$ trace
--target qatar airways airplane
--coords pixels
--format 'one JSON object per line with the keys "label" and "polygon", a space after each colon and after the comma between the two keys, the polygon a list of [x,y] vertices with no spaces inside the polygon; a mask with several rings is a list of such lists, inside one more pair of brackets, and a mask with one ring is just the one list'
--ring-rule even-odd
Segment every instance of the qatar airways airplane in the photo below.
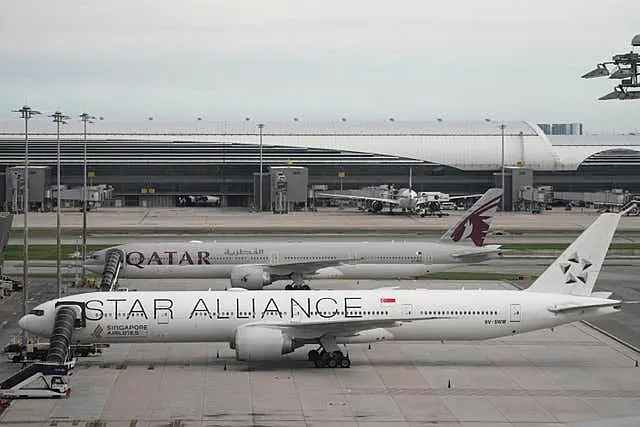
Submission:
{"label": "qatar airways airplane", "polygon": [[98,274],[104,273],[106,265],[117,266],[117,278],[230,278],[231,286],[254,290],[258,290],[279,280],[291,280],[286,289],[310,289],[304,280],[337,278],[352,279],[381,279],[414,278],[458,264],[482,262],[500,255],[500,245],[483,245],[493,217],[502,196],[502,189],[492,188],[487,191],[456,224],[445,233],[439,241],[405,242],[345,242],[341,241],[325,242],[217,242],[213,241],[171,242],[152,242],[130,243],[101,250],[90,254],[85,264],[88,269]]}
{"label": "qatar airways airplane", "polygon": [[277,358],[305,345],[317,345],[307,355],[318,367],[350,367],[351,361],[342,344],[388,341],[459,340],[481,340],[518,334],[615,313],[621,310],[623,302],[609,298],[611,292],[592,292],[621,214],[605,213],[583,232],[527,290],[409,290],[389,289],[365,290],[255,291],[234,288],[227,291],[179,291],[101,292],[72,295],[43,303],[19,320],[19,326],[40,337],[51,337],[55,324],[56,336],[65,333],[64,343],[75,343],[228,342],[239,360],[251,362]]}

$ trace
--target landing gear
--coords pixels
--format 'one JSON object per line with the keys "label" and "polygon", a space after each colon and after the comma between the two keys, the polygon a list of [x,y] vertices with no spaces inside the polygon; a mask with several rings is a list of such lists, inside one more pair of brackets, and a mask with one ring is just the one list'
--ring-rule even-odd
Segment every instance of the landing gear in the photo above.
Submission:
{"label": "landing gear", "polygon": [[285,286],[285,290],[310,290],[311,288],[304,282],[304,278],[301,273],[293,273],[289,276],[292,281],[294,281],[292,283]]}
{"label": "landing gear", "polygon": [[311,289],[310,286],[309,286],[305,284],[301,285],[298,285],[294,283],[293,283],[285,286],[285,290],[309,290]]}
{"label": "landing gear", "polygon": [[349,368],[351,364],[349,357],[339,350],[329,352],[321,347],[317,351],[316,349],[309,351],[308,356],[309,360],[313,362],[317,368]]}

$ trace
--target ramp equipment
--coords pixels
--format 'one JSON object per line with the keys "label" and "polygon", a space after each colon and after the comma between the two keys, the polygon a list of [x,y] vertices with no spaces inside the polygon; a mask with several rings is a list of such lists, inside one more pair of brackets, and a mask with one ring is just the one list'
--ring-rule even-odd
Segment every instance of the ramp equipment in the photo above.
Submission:
{"label": "ramp equipment", "polygon": [[0,384],[0,398],[57,398],[70,396],[70,388],[65,379],[69,372],[70,368],[69,364],[63,364],[44,362],[34,363],[19,371],[1,383]]}
{"label": "ramp equipment", "polygon": [[[69,305],[60,305],[56,313],[53,332],[50,338],[46,361],[29,365],[4,381],[0,385],[0,398],[22,398],[55,397],[68,396],[70,392],[66,377],[75,364],[75,360],[69,360],[71,339],[73,330],[77,323],[84,327],[83,322],[76,322],[76,311],[73,307],[76,303],[70,302]],[[40,387],[34,387],[33,383],[39,383]]]}
{"label": "ramp equipment", "polygon": [[117,279],[124,260],[124,255],[122,251],[118,249],[113,249],[108,251],[105,257],[105,266],[101,276],[100,287],[100,291],[113,291],[117,290]]}

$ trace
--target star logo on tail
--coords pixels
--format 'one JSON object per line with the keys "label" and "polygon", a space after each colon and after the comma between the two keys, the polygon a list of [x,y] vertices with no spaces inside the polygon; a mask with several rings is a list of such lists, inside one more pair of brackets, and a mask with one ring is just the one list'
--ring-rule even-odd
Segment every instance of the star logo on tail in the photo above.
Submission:
{"label": "star logo on tail", "polygon": [[586,284],[588,277],[588,270],[593,264],[588,259],[580,257],[578,253],[574,252],[566,261],[559,262],[559,266],[562,272],[565,276],[565,284],[573,284],[579,282]]}

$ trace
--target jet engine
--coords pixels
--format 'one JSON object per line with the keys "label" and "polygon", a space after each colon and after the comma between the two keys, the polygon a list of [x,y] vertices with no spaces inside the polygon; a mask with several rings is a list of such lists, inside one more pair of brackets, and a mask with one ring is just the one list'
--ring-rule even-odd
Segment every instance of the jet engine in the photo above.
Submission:
{"label": "jet engine", "polygon": [[270,360],[277,359],[282,355],[295,351],[295,347],[292,339],[281,330],[257,326],[241,326],[236,330],[233,342],[230,347],[235,348],[237,360],[249,362],[253,361]]}
{"label": "jet engine", "polygon": [[267,271],[255,266],[237,266],[232,268],[230,278],[232,287],[244,288],[250,290],[261,290],[263,287],[272,283],[271,275]]}

